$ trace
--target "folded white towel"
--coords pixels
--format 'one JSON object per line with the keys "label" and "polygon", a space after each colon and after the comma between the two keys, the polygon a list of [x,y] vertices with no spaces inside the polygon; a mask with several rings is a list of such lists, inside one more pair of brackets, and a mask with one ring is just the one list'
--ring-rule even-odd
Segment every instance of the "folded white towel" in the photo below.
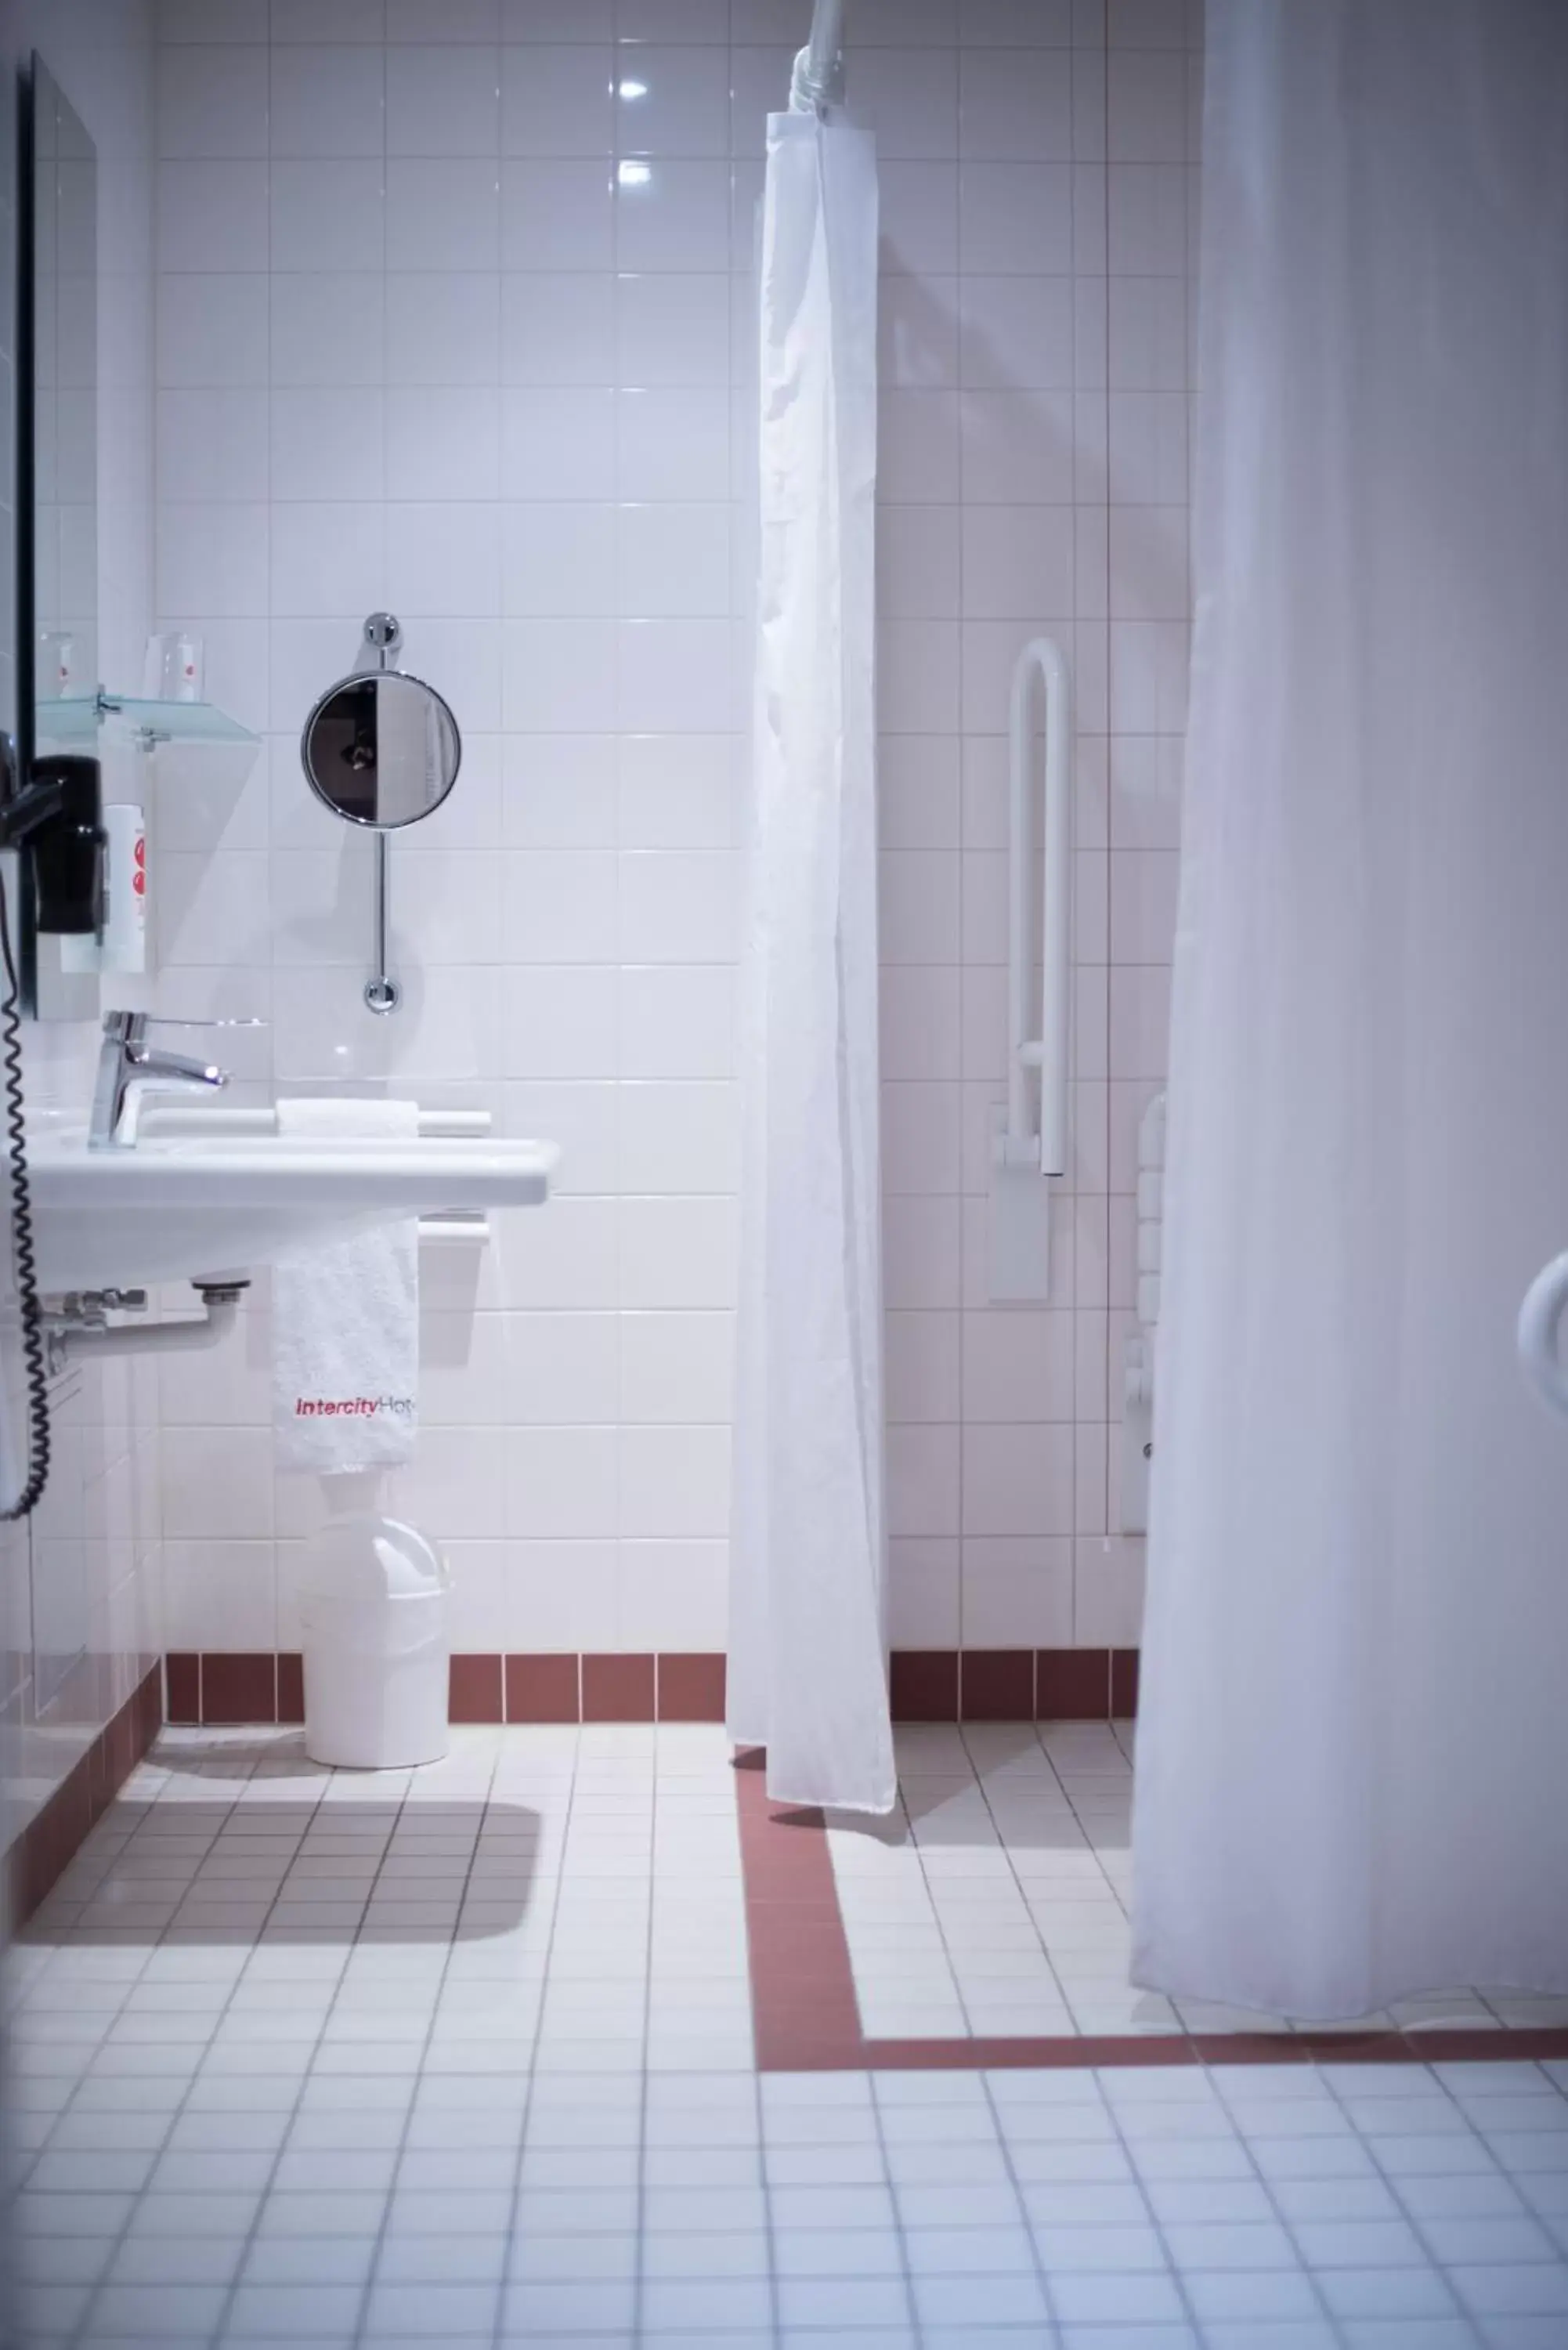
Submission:
{"label": "folded white towel", "polygon": [[[328,1474],[401,1465],[411,1458],[417,1428],[418,1280],[417,1220],[410,1217],[303,1250],[274,1266],[272,1277],[275,1458],[280,1468]],[[301,1139],[406,1139],[418,1133],[418,1104],[383,1099],[297,1098],[277,1102],[278,1133]]]}

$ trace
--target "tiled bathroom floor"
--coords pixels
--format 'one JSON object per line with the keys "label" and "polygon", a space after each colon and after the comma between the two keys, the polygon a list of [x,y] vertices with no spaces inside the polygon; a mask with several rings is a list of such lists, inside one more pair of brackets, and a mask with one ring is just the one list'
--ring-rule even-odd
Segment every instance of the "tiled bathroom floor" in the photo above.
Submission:
{"label": "tiled bathroom floor", "polygon": [[[290,2343],[304,2350],[414,2341],[598,2350],[634,2344],[949,2350],[981,2341],[1023,2350],[1562,2350],[1568,2342],[1568,2064],[1347,2064],[754,2072],[735,1781],[716,1730],[576,1728],[460,1731],[448,1763],[389,1781],[312,1772],[289,1736],[174,1732],[129,1784],[12,1959],[25,2345]],[[969,1733],[992,1801],[1041,1782],[1026,1732]],[[1122,1776],[1099,1734],[1045,1732],[1079,1820],[1094,1806],[1083,1781]],[[960,1905],[958,1991],[968,2023],[1024,2012],[987,2006],[982,1904]],[[905,1742],[909,1811],[958,1774],[953,1735],[918,1733]],[[1068,1969],[1060,1996],[1074,2015],[1104,2012]],[[912,1975],[935,1982],[932,1948],[909,1937]],[[885,1956],[861,1971],[875,2001],[894,1979]],[[961,1780],[946,1800],[980,1825]]]}
{"label": "tiled bathroom floor", "polygon": [[[1128,1987],[1132,1725],[973,1724],[899,1730],[900,1806],[886,1826],[829,1823],[829,1844],[864,2031],[876,2038],[1201,2033],[1295,2028],[1256,2013],[1155,1997]],[[1363,2028],[1523,2028],[1568,2025],[1568,2002],[1459,1989],[1355,2021]]]}

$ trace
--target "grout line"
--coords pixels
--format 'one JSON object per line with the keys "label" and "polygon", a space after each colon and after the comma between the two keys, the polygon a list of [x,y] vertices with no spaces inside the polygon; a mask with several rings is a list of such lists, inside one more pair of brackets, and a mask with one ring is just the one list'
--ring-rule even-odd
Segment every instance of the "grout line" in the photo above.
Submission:
{"label": "grout line", "polygon": [[[523,2100],[509,2220],[506,2234],[509,2250],[519,2240],[519,2215],[534,2088],[537,2076],[537,2060],[548,1992],[556,1928],[569,1860],[569,1839],[576,1802],[582,1747],[580,1721],[577,1725],[558,1725],[576,1728],[572,1746],[572,1773],[561,1821],[559,1847],[550,1898],[549,1929],[545,1938],[539,1975],[539,1996],[533,2033],[533,2056]],[[509,2258],[504,2271],[492,2339],[492,2350],[499,2350],[506,2332],[507,2294],[513,2281]],[[539,1819],[542,1831],[545,1822],[541,1799]],[[505,1742],[498,1742],[498,1759]],[[533,1866],[537,1868],[537,1852]]]}
{"label": "grout line", "polygon": [[874,2079],[868,2083],[871,2108],[875,2122],[877,2140],[892,2216],[893,2232],[898,2245],[900,2280],[910,2326],[917,2341],[921,2331],[909,2245],[909,2233],[903,2208],[901,2183],[895,2179],[887,2137],[882,2102]]}
{"label": "grout line", "polygon": [[655,1876],[659,1825],[659,1759],[657,1728],[652,1738],[648,1836],[648,1888],[647,1918],[643,1939],[642,2039],[639,2095],[638,2173],[636,2194],[636,2262],[632,2285],[632,2328],[635,2340],[643,2340],[646,2324],[648,2182],[648,2132],[649,2093],[649,2041],[652,2021],[652,1994],[655,1920],[658,1913],[658,1891]]}
{"label": "grout line", "polygon": [[[364,2285],[354,2337],[357,2344],[364,2342],[400,2178],[408,2155],[408,2132],[419,2101],[441,2004],[459,1940],[462,1909],[468,1897],[489,1811],[501,1754],[500,1742],[495,1742],[484,1799],[475,1806],[478,1814],[462,1890],[456,1903],[425,2031],[412,2074],[412,2084],[400,2142]],[[381,1868],[396,1847],[398,1833],[411,1809],[416,1818],[421,1806],[410,1804],[418,1771],[410,1772],[407,1787],[383,1850]],[[379,1867],[369,1892],[355,1947],[361,1947],[365,1919],[369,1917],[382,1870]],[[352,1949],[327,2015],[329,2022],[341,1997],[352,1961]]]}
{"label": "grout line", "polygon": [[1095,2089],[1104,2106],[1145,2213],[1147,2222],[1157,2239],[1167,2272],[1175,2286],[1184,2316],[1198,2341],[1202,2339],[1204,2330],[1199,2324],[1199,2315],[1191,2299],[1186,2277],[1176,2261],[1122,2123],[1120,2113],[1096,2073]]}
{"label": "grout line", "polygon": [[1029,2241],[1031,2258],[1046,2311],[1046,2324],[1057,2330],[1061,2325],[1052,2278],[1042,2255],[1035,2227],[1016,2167],[1012,2137],[995,2097],[989,2073],[981,2072],[982,2092],[992,2120],[1003,2164],[1018,2202],[1020,2222]]}

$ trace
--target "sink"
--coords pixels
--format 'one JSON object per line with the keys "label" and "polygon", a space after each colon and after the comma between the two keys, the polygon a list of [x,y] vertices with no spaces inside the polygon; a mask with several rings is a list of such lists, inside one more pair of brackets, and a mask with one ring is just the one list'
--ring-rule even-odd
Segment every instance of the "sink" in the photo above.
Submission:
{"label": "sink", "polygon": [[28,1138],[39,1285],[46,1294],[221,1276],[240,1277],[297,1248],[386,1222],[442,1210],[465,1211],[544,1204],[557,1151],[548,1141],[422,1135],[403,1140],[280,1138],[275,1131],[237,1131],[225,1113],[192,1111],[160,1131],[151,1116],[131,1147],[89,1150],[85,1128],[43,1125]]}

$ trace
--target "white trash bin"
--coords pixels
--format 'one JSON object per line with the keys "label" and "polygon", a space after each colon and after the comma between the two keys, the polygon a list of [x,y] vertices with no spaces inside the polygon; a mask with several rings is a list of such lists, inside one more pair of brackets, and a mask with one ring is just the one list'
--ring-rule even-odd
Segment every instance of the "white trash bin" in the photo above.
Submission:
{"label": "white trash bin", "polygon": [[365,1769],[408,1767],[442,1758],[449,1747],[450,1576],[443,1559],[416,1529],[384,1516],[358,1513],[334,1522],[314,1543],[300,1589],[306,1753],[324,1764]]}

